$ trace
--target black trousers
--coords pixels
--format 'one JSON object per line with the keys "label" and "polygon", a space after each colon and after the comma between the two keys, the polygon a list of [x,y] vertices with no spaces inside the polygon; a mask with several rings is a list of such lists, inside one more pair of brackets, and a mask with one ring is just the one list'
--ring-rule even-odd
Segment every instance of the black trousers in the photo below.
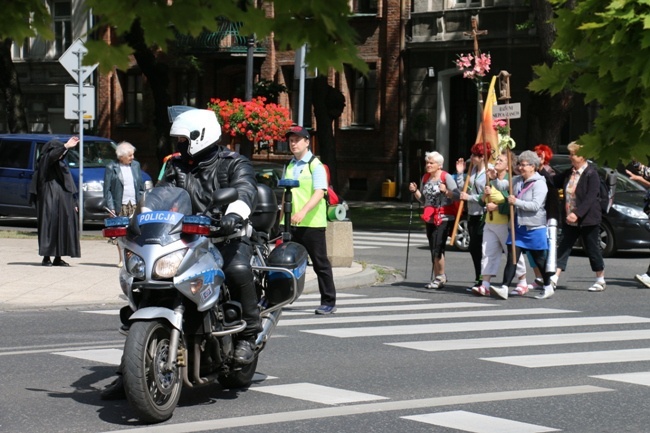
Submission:
{"label": "black trousers", "polygon": [[[538,268],[542,273],[544,287],[550,285],[550,277],[556,273],[546,271],[546,264],[548,256],[548,250],[529,250],[516,246],[515,249],[515,258],[514,263],[518,262],[522,252],[528,252]],[[509,286],[515,276],[516,270],[516,264],[513,264],[512,249],[508,244],[508,256],[504,272],[503,285]]]}
{"label": "black trousers", "polygon": [[475,274],[475,281],[480,283],[481,272],[482,250],[483,234],[484,224],[483,215],[470,215],[468,218],[468,230],[470,238],[469,247],[469,251],[473,262]]}
{"label": "black trousers", "polygon": [[291,231],[292,235],[292,241],[296,242],[304,246],[312,262],[314,270],[317,276],[319,289],[321,297],[321,305],[331,306],[335,306],[336,302],[336,291],[333,278],[332,267],[327,255],[325,228],[297,227],[292,227]]}
{"label": "black trousers", "polygon": [[229,242],[218,246],[224,260],[224,273],[226,277],[226,283],[233,299],[242,305],[243,318],[247,325],[246,329],[239,334],[239,339],[253,340],[261,330],[260,315],[260,310],[258,306],[258,301],[251,264],[252,248],[248,243],[237,239],[231,239]]}
{"label": "black trousers", "polygon": [[602,255],[602,250],[600,244],[600,229],[599,225],[591,226],[572,226],[564,223],[562,230],[562,238],[558,247],[557,256],[557,266],[559,269],[566,270],[567,265],[573,246],[579,237],[583,244],[583,249],[588,257],[592,271],[599,272],[604,270],[604,261]]}

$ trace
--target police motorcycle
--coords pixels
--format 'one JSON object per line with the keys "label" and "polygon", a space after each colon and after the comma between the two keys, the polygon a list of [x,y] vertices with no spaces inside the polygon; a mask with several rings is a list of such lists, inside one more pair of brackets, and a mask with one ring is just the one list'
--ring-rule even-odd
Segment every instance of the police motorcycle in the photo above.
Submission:
{"label": "police motorcycle", "polygon": [[238,198],[237,190],[230,188],[221,189],[214,194],[212,215],[192,215],[190,196],[184,189],[170,186],[159,186],[145,192],[132,217],[116,217],[105,220],[104,237],[116,237],[124,258],[124,266],[120,269],[119,279],[122,290],[128,299],[131,315],[120,317],[129,326],[122,361],[124,386],[128,401],[142,422],[161,422],[170,418],[178,402],[182,387],[195,388],[217,383],[226,388],[241,388],[250,386],[256,369],[258,358],[279,320],[283,307],[295,301],[303,291],[308,254],[302,245],[289,241],[288,227],[291,209],[291,186],[298,186],[289,181],[287,188],[283,242],[271,251],[269,235],[277,217],[278,204],[273,192],[267,185],[258,185],[258,204],[250,217],[249,234],[254,249],[252,263],[258,295],[262,329],[255,341],[255,358],[249,365],[239,365],[233,360],[237,333],[245,329],[241,305],[231,299],[223,270],[223,258],[215,245],[241,233],[224,237],[219,234],[220,210]]}

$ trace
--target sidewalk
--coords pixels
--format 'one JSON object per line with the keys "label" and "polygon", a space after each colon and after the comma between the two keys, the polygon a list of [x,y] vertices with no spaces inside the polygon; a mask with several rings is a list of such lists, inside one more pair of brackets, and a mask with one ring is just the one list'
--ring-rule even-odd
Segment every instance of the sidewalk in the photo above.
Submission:
{"label": "sidewalk", "polygon": [[[36,239],[1,239],[0,258],[1,273],[0,288],[0,311],[26,309],[60,308],[88,306],[123,306],[126,302],[118,283],[117,248],[103,240],[81,240],[81,258],[64,257],[71,267],[41,267],[42,257],[38,256],[38,248]],[[354,262],[350,268],[333,268],[336,289],[340,291],[373,284],[377,278],[377,272],[369,266],[364,269],[361,264]],[[312,268],[308,266],[307,271],[304,293],[318,293],[318,285]]]}

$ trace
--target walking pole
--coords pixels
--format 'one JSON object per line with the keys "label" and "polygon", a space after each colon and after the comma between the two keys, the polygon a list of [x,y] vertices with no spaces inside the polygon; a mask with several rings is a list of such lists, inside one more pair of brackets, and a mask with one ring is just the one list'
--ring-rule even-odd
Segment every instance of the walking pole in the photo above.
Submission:
{"label": "walking pole", "polygon": [[412,223],[413,209],[413,194],[411,194],[410,203],[410,209],[409,222],[408,229],[407,244],[406,259],[405,268],[404,279],[407,279],[408,267],[409,253],[410,241],[411,227]]}

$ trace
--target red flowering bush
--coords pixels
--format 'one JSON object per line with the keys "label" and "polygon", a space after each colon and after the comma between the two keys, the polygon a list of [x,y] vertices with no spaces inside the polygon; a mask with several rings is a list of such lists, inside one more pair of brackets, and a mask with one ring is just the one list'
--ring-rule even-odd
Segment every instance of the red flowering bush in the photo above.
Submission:
{"label": "red flowering bush", "polygon": [[231,101],[224,101],[213,97],[208,104],[208,108],[215,112],[222,127],[222,132],[233,137],[243,137],[253,142],[277,140],[283,140],[292,123],[288,109],[274,103],[265,104],[266,98],[258,97],[250,101],[244,101],[236,98]]}

